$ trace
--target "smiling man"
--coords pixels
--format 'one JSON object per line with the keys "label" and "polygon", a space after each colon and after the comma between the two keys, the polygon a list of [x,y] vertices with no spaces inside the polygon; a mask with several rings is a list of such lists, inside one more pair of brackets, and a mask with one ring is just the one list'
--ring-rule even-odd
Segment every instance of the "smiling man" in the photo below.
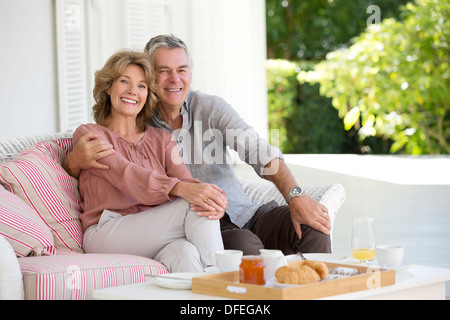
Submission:
{"label": "smiling man", "polygon": [[[303,193],[283,160],[283,156],[280,150],[270,145],[263,139],[242,119],[232,107],[221,98],[190,89],[192,77],[192,63],[188,48],[182,40],[172,35],[160,35],[150,40],[144,50],[149,53],[153,61],[159,88],[156,94],[160,101],[150,125],[161,128],[173,133],[185,162],[194,177],[202,181],[216,184],[227,193],[229,201],[225,217],[221,219],[222,235],[225,248],[241,249],[246,254],[259,254],[259,249],[264,247],[281,249],[285,254],[297,252],[332,252],[329,234],[331,226],[326,207],[318,203],[311,197]],[[247,198],[233,169],[233,164],[227,148],[238,151],[241,158],[254,168],[258,175],[275,183],[283,195],[287,196],[288,206],[280,206],[276,203],[272,202],[262,206],[253,203]],[[217,154],[223,155],[222,159]]]}
{"label": "smiling man", "polygon": [[157,95],[160,101],[157,108],[170,127],[175,128],[181,128],[182,121],[182,117],[180,113],[180,108],[186,100],[190,91],[190,84],[192,80],[192,74],[185,50],[181,48],[171,49],[165,47],[161,47],[153,53],[153,60],[156,73],[156,82],[158,85],[158,90]]}

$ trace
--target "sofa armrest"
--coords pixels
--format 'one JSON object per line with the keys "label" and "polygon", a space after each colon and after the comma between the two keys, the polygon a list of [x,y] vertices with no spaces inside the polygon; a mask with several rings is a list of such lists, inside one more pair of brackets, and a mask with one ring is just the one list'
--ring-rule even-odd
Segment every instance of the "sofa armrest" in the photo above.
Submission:
{"label": "sofa armrest", "polygon": [[39,135],[6,138],[0,137],[0,163],[2,162],[9,161],[19,154],[23,150],[34,145],[38,142],[45,140],[61,139],[68,138],[72,138],[72,133],[68,132],[58,132],[60,133],[55,133]]}
{"label": "sofa armrest", "polygon": [[15,254],[11,246],[1,234],[0,236],[0,300],[22,300],[24,296],[23,291],[22,275],[19,263]]}
{"label": "sofa armrest", "polygon": [[[327,207],[330,218],[331,224],[333,227],[335,218],[346,197],[345,188],[340,184],[333,184],[335,185],[315,186],[307,186],[303,187],[304,191],[318,202]],[[261,205],[274,199],[279,205],[286,205],[284,198],[273,183],[264,181],[264,183],[245,179],[240,179],[241,185],[244,191],[252,202]]]}

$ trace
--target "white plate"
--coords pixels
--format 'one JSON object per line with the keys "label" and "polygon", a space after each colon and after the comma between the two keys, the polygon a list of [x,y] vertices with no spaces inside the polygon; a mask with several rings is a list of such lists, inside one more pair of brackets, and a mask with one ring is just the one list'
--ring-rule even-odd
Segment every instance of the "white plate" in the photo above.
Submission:
{"label": "white plate", "polygon": [[306,253],[308,254],[303,254],[304,257],[309,260],[313,260],[325,262],[335,262],[340,263],[345,262],[348,258],[348,256],[335,254],[317,253]]}
{"label": "white plate", "polygon": [[[271,282],[272,285],[279,288],[286,288],[302,286],[304,284],[289,284],[279,283],[275,277],[274,277]],[[323,279],[313,283],[325,282],[323,281],[331,280],[337,278],[338,278],[338,276],[332,275],[324,279]]]}
{"label": "white plate", "polygon": [[165,288],[174,289],[192,289],[192,278],[200,276],[205,275],[204,273],[167,273],[169,274],[160,275],[153,278],[154,283],[161,287]]}
{"label": "white plate", "polygon": [[205,267],[204,270],[206,273],[213,274],[220,273],[220,270],[215,266],[208,266],[210,267]]}
{"label": "white plate", "polygon": [[380,267],[384,269],[390,270],[394,270],[397,272],[401,272],[406,270],[414,266],[414,263],[409,262],[407,261],[403,261],[402,264],[401,264],[397,266],[392,266],[380,265],[377,260],[372,262],[370,262],[369,265],[375,265]]}
{"label": "white plate", "polygon": [[271,282],[272,285],[279,288],[286,288],[295,287],[302,286],[299,284],[289,284],[279,283],[275,277],[274,277]]}

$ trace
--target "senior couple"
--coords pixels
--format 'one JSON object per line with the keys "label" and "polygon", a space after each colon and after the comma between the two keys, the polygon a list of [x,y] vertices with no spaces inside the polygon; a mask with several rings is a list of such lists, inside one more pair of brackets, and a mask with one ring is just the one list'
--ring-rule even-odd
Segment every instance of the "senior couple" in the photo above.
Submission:
{"label": "senior couple", "polygon": [[[284,162],[280,150],[266,143],[222,98],[191,90],[192,64],[188,48],[183,41],[172,35],[163,35],[150,39],[143,53],[123,51],[114,54],[96,74],[95,79],[93,116],[96,123],[81,125],[74,133],[74,149],[65,160],[64,167],[73,177],[78,177],[83,211],[81,218],[84,230],[83,248],[87,253],[124,253],[141,255],[160,261],[172,272],[188,271],[197,272],[214,263],[215,252],[222,249],[240,249],[246,254],[259,254],[260,248],[277,248],[288,254],[298,252],[331,252],[331,244],[329,235],[331,227],[327,209],[302,191]],[[225,160],[228,155],[227,146],[235,150],[245,150],[245,159],[261,177],[272,181],[286,198],[288,205],[280,206],[273,201],[261,206],[253,203],[246,197],[230,162]],[[211,148],[223,155],[222,159],[206,159],[191,161],[187,155],[209,157],[206,148]],[[226,135],[227,130],[244,133],[253,143],[247,143],[233,135]],[[216,133],[214,139],[202,139],[204,133]]]}

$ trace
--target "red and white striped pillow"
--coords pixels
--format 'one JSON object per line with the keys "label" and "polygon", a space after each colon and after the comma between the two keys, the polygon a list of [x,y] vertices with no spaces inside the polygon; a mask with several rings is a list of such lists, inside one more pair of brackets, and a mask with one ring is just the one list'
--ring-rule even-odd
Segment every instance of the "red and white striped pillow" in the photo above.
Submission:
{"label": "red and white striped pillow", "polygon": [[78,181],[67,174],[61,165],[68,154],[72,149],[72,139],[59,139],[42,141],[31,147],[24,150],[15,158],[11,161],[0,163],[0,183],[9,191],[15,194],[33,209],[34,209],[53,234],[55,248],[68,249],[75,252],[82,253],[82,229],[79,214],[81,210],[79,203]]}
{"label": "red and white striped pillow", "polygon": [[55,254],[54,240],[50,230],[36,212],[19,198],[15,195],[7,191],[0,184],[0,233],[9,242],[17,257],[48,255]]}

